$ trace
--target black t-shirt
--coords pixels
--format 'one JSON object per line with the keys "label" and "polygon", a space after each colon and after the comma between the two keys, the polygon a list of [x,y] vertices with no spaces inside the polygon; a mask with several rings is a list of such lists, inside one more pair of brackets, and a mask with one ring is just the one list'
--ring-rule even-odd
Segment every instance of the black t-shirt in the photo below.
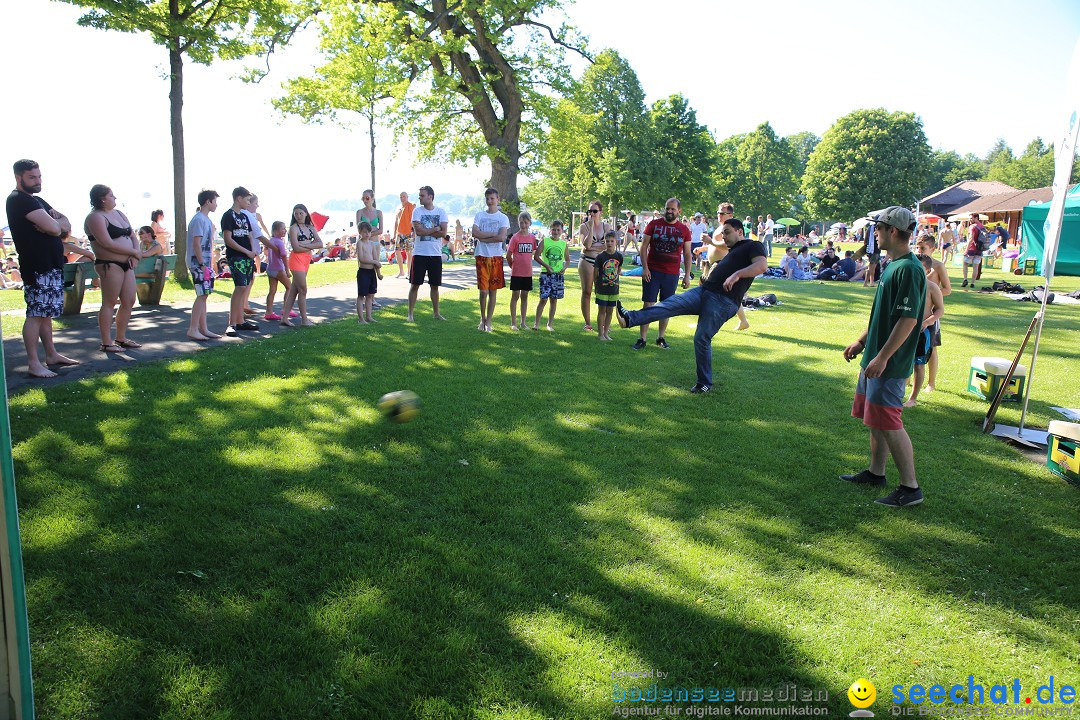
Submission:
{"label": "black t-shirt", "polygon": [[756,258],[767,256],[761,242],[744,239],[729,250],[728,254],[710,270],[708,278],[702,283],[705,289],[727,296],[737,303],[741,302],[752,283],[753,278],[741,278],[736,282],[731,291],[724,290],[723,285],[724,281],[734,273],[752,265]]}
{"label": "black t-shirt", "polygon": [[27,215],[38,209],[52,211],[52,206],[40,198],[19,190],[13,190],[7,199],[6,208],[9,226],[15,248],[19,256],[20,272],[25,282],[32,282],[36,275],[55,269],[62,269],[65,263],[63,244],[59,237],[49,235],[40,231],[31,221],[27,219]]}
{"label": "black t-shirt", "polygon": [[835,254],[827,254],[821,258],[821,265],[822,269],[830,268],[840,260]]}
{"label": "black t-shirt", "polygon": [[[222,215],[221,224],[221,232],[232,231],[232,241],[248,250],[252,249],[251,242],[252,229],[246,215],[241,212],[237,212],[230,208]],[[226,245],[226,258],[232,260],[249,257]]]}

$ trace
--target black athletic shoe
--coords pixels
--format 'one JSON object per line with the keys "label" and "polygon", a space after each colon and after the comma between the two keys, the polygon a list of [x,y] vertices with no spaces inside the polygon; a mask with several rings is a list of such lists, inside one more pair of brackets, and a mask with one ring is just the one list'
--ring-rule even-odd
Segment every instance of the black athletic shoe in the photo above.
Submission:
{"label": "black athletic shoe", "polygon": [[876,475],[867,470],[854,474],[844,474],[839,476],[840,479],[853,483],[866,485],[883,486],[887,484],[887,478],[883,475]]}
{"label": "black athletic shoe", "polygon": [[644,339],[639,338],[632,347],[636,350],[640,350],[646,348],[646,343]]}
{"label": "black athletic shoe", "polygon": [[885,497],[875,500],[875,503],[892,508],[899,508],[918,504],[922,502],[924,497],[920,487],[910,488],[901,485],[892,493]]}
{"label": "black athletic shoe", "polygon": [[658,337],[655,344],[663,349],[670,349],[670,346],[663,337]]}
{"label": "black athletic shoe", "polygon": [[690,392],[696,394],[703,393],[707,393],[711,391],[711,386],[709,385],[698,383],[690,389]]}
{"label": "black athletic shoe", "polygon": [[620,301],[617,301],[616,306],[616,312],[618,323],[621,328],[629,328],[629,316],[627,311],[622,306]]}
{"label": "black athletic shoe", "polygon": [[225,332],[226,336],[233,337],[237,337],[239,334],[236,327],[230,325]]}
{"label": "black athletic shoe", "polygon": [[259,325],[249,320],[246,321],[236,326],[237,330],[251,331],[255,331],[259,330]]}
{"label": "black athletic shoe", "polygon": [[967,279],[964,279],[962,283],[961,287],[967,287],[969,283]]}

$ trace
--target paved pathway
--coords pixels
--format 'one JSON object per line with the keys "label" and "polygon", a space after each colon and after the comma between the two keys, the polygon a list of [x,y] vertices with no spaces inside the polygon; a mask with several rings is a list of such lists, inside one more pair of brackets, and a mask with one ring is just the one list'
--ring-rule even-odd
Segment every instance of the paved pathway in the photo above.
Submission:
{"label": "paved pathway", "polygon": [[[220,340],[197,342],[186,337],[190,316],[190,302],[152,307],[143,307],[136,303],[129,326],[129,337],[143,344],[143,348],[116,353],[101,353],[97,322],[97,306],[84,304],[81,315],[64,317],[68,327],[54,331],[54,341],[59,352],[81,362],[79,366],[50,368],[59,373],[56,379],[38,379],[29,377],[24,347],[20,337],[5,338],[3,344],[8,394],[126,368],[137,362],[165,358],[231,343],[242,343],[284,332],[301,332],[262,319],[265,297],[254,298],[251,306],[261,312],[252,318],[261,326],[258,332],[243,333],[239,338],[224,337]],[[309,317],[317,322],[355,316],[356,285],[352,281],[310,289],[308,297]],[[472,262],[443,265],[443,290],[455,290],[475,287],[475,270]],[[409,288],[408,282],[389,273],[380,283],[377,298],[383,308],[406,300]],[[227,325],[229,302],[208,303],[208,327],[221,334]],[[427,287],[420,289],[418,312],[431,312]],[[282,295],[279,291],[275,309],[280,310]]]}

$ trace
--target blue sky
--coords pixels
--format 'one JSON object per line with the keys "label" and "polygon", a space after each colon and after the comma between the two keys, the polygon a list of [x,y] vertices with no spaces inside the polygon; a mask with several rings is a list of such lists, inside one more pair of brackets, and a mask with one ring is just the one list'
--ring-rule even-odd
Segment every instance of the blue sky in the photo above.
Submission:
{"label": "blue sky", "polygon": [[[621,3],[586,1],[567,6],[571,21],[590,36],[592,50],[615,47],[637,71],[649,102],[681,91],[718,138],[750,130],[767,119],[782,136],[807,129],[821,135],[837,117],[862,106],[912,111],[921,117],[932,147],[985,154],[997,137],[1004,137],[1018,153],[1033,137],[1056,138],[1065,122],[1063,88],[1071,55],[1080,33],[1080,2],[1061,0],[962,2],[952,0],[891,2],[723,2],[671,0],[661,3],[632,0]],[[75,219],[87,212],[87,190],[95,182],[110,184],[136,221],[154,207],[163,207],[171,219],[171,183],[165,51],[145,38],[76,27],[77,8],[48,0],[3,2],[0,64],[4,69],[2,158],[32,157],[43,164],[44,196]],[[255,87],[233,79],[238,66],[185,66],[188,196],[207,186],[225,193],[239,183],[259,191],[266,217],[284,216],[296,201],[314,208],[330,198],[355,197],[370,183],[365,130],[312,125],[281,118],[269,104],[287,78],[302,74],[318,61],[311,33],[273,59],[271,76]],[[486,169],[416,164],[410,147],[400,147],[390,159],[390,137],[380,137],[377,195],[432,184],[437,192],[474,193],[486,177]],[[46,100],[21,104],[18,94]]]}

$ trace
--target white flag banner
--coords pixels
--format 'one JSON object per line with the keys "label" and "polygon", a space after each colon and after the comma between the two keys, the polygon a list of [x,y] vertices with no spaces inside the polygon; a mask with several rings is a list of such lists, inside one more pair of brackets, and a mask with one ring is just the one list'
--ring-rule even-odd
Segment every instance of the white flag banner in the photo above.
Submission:
{"label": "white flag banner", "polygon": [[1047,288],[1054,273],[1054,267],[1058,251],[1066,196],[1070,180],[1080,126],[1080,38],[1074,48],[1063,96],[1068,117],[1066,129],[1055,150],[1055,162],[1056,170],[1053,185],[1053,196],[1047,218],[1044,225],[1044,241],[1043,274],[1047,281]]}

